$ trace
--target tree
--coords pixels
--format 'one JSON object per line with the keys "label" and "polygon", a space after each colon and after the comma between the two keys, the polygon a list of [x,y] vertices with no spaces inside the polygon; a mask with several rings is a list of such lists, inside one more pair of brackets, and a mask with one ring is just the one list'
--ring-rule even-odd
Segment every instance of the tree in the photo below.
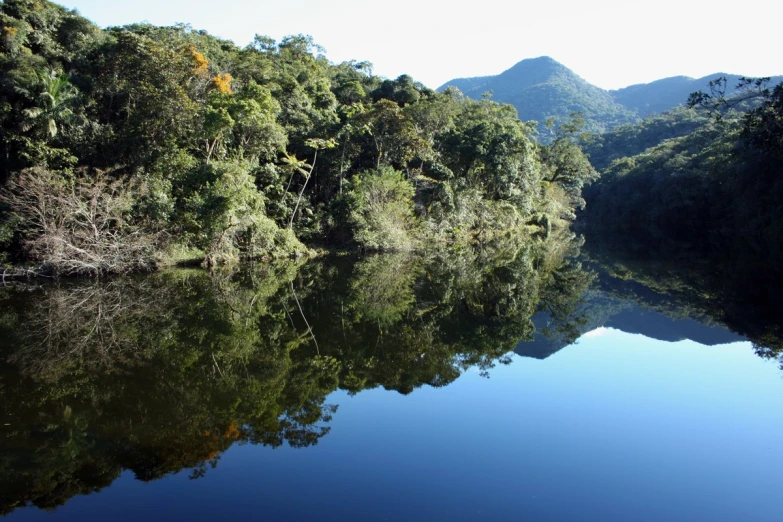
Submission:
{"label": "tree", "polygon": [[517,118],[515,109],[510,105],[503,105],[487,100],[477,101],[463,99],[459,113],[455,116],[453,125],[439,137],[436,148],[442,151],[443,162],[454,175],[453,185],[459,190],[465,188],[480,189],[490,200],[504,200],[512,202],[525,212],[532,206],[531,197],[538,182],[537,166],[535,162],[535,148],[530,138],[531,128]]}
{"label": "tree", "polygon": [[732,96],[726,96],[727,78],[721,77],[709,83],[710,93],[700,91],[692,93],[688,99],[688,106],[705,109],[718,122],[722,122],[725,114],[737,108],[746,111],[742,121],[742,137],[752,146],[760,150],[774,152],[783,150],[783,82],[772,89],[768,87],[770,77],[754,78],[741,77]]}
{"label": "tree", "polygon": [[544,180],[549,183],[559,185],[565,193],[568,199],[561,207],[565,212],[561,212],[562,217],[575,218],[572,209],[577,208],[583,208],[585,203],[581,195],[583,187],[599,178],[600,174],[592,165],[581,149],[580,144],[585,138],[581,133],[585,122],[578,113],[574,113],[569,120],[561,124],[555,134],[556,138],[552,144],[541,146],[542,161],[545,166]]}
{"label": "tree", "polygon": [[202,126],[202,138],[204,143],[205,163],[209,163],[211,158],[218,147],[222,145],[226,135],[229,134],[236,122],[231,116],[222,95],[219,94],[213,98],[212,103],[205,108]]}
{"label": "tree", "polygon": [[776,86],[770,93],[766,94],[760,106],[748,112],[743,121],[742,137],[755,148],[765,151],[774,152],[783,152],[783,83]]}
{"label": "tree", "polygon": [[769,81],[770,77],[756,78],[741,77],[734,91],[730,96],[726,95],[728,79],[724,76],[710,81],[708,85],[710,92],[706,93],[702,91],[691,93],[686,103],[689,108],[699,107],[707,110],[717,121],[721,121],[725,113],[732,109],[744,106],[757,99],[769,97],[770,92],[766,85]]}
{"label": "tree", "polygon": [[[310,165],[304,160],[298,160],[295,155],[285,152],[281,160],[284,170],[290,171],[290,177],[284,192],[283,197],[287,195],[297,173],[304,176],[307,181],[312,172],[314,165]],[[291,228],[294,216],[293,211],[289,224],[289,228]]]}
{"label": "tree", "polygon": [[263,194],[256,188],[255,179],[251,172],[252,164],[246,161],[226,160],[213,162],[195,167],[178,181],[179,189],[177,195],[177,220],[183,229],[179,236],[203,251],[207,265],[212,266],[233,263],[241,259],[254,259],[267,256],[272,257],[295,254],[300,255],[307,251],[290,230],[282,230],[266,214]]}
{"label": "tree", "polygon": [[381,84],[372,94],[374,102],[384,99],[393,101],[402,107],[407,105],[414,104],[421,98],[421,91],[425,90],[422,84],[415,82],[409,75],[401,75],[395,80],[384,80]]}
{"label": "tree", "polygon": [[414,214],[413,203],[414,188],[410,181],[406,180],[404,174],[388,166],[382,166],[380,169],[362,172],[353,178],[348,193],[351,221],[354,228],[354,238],[364,248],[372,250],[410,250],[414,245],[414,234],[417,224]]}
{"label": "tree", "polygon": [[305,182],[302,186],[297,199],[289,224],[289,229],[293,228],[293,222],[295,218],[304,192],[315,168],[316,163],[319,150],[330,149],[336,147],[337,143],[333,139],[325,140],[326,139],[311,138],[306,141],[307,146],[315,150],[312,164],[309,165],[310,170],[305,173],[304,167],[308,165],[293,158],[291,163],[294,167],[295,171],[299,172],[305,175]]}
{"label": "tree", "polygon": [[233,97],[233,101],[228,108],[228,112],[236,123],[233,127],[233,146],[238,156],[242,157],[246,155],[262,161],[271,161],[277,156],[278,152],[285,148],[287,141],[285,130],[276,119],[281,110],[278,102],[273,97],[269,89],[251,81],[237,92]]}
{"label": "tree", "polygon": [[426,148],[426,142],[419,136],[411,120],[400,107],[397,103],[387,99],[380,99],[367,110],[357,115],[357,125],[365,135],[369,136],[375,149],[375,168],[379,169],[382,164],[392,165],[401,168],[407,167],[408,162],[414,158],[421,149]]}
{"label": "tree", "polygon": [[143,188],[139,183],[120,178],[113,179],[104,173],[92,173],[80,172],[73,181],[66,181],[60,174],[40,168],[26,170],[9,180],[0,201],[7,204],[22,224],[26,250],[31,258],[41,263],[43,269],[58,274],[100,275],[153,269],[154,265],[154,252],[160,245],[162,236],[137,224],[132,215],[134,204],[143,194]]}
{"label": "tree", "polygon": [[112,38],[95,50],[90,63],[94,84],[92,95],[95,101],[93,119],[110,128],[109,143],[91,161],[112,164],[122,163],[134,166],[149,165],[176,149],[189,146],[194,142],[193,135],[198,131],[199,99],[207,85],[197,80],[199,75],[195,70],[192,54],[181,49],[174,50],[148,37],[116,28],[111,34]]}
{"label": "tree", "polygon": [[78,92],[71,84],[66,75],[51,70],[47,72],[37,71],[38,84],[33,88],[39,92],[32,92],[22,87],[18,87],[19,91],[39,106],[24,110],[24,114],[28,119],[22,123],[22,129],[28,131],[40,122],[44,124],[50,138],[56,137],[59,129],[58,124],[66,123],[72,119],[73,113],[70,106],[78,96]]}

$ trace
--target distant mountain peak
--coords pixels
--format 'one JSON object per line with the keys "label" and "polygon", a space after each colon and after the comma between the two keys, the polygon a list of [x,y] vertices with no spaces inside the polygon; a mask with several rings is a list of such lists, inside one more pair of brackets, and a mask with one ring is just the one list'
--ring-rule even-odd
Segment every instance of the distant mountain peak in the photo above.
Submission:
{"label": "distant mountain peak", "polygon": [[578,76],[575,73],[559,62],[548,56],[540,56],[542,57],[529,58],[519,61],[500,75],[515,72],[556,72],[566,71],[571,74]]}
{"label": "distant mountain peak", "polygon": [[558,65],[562,66],[562,64],[551,57],[546,55],[542,56],[529,58],[527,58],[520,61],[515,65],[519,65],[525,63],[544,63],[549,64]]}
{"label": "distant mountain peak", "polygon": [[[602,132],[620,124],[636,122],[642,117],[666,111],[685,103],[690,93],[707,88],[710,80],[723,76],[728,79],[728,92],[732,91],[740,76],[719,72],[697,79],[686,76],[676,76],[610,91],[605,90],[591,84],[564,65],[549,56],[540,56],[521,60],[508,69],[495,76],[454,79],[441,86],[439,91],[450,85],[456,87],[469,97],[479,100],[486,91],[493,91],[493,100],[514,105],[522,120],[542,122],[551,117],[563,120],[574,112],[581,112],[586,121],[588,132]],[[781,81],[782,77],[772,77],[771,86]],[[541,138],[546,142],[546,131],[539,129]]]}
{"label": "distant mountain peak", "polygon": [[[635,121],[635,115],[613,99],[609,92],[590,84],[567,67],[547,55],[522,60],[498,75],[478,78],[466,78],[456,79],[446,83],[440,89],[450,86],[458,87],[467,97],[478,99],[487,91],[492,91],[494,101],[514,104],[522,120],[534,120],[542,123],[551,117],[566,119],[574,112],[582,112],[587,122],[587,131],[601,132],[613,125]],[[545,141],[548,137],[543,129],[539,129],[541,133],[539,137]]]}

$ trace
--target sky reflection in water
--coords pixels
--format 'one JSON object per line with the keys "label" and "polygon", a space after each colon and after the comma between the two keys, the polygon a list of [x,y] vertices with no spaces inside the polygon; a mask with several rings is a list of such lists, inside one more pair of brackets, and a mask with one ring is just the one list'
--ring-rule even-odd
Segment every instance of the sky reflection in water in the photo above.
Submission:
{"label": "sky reflection in water", "polygon": [[470,370],[446,388],[421,387],[408,396],[376,388],[352,396],[338,390],[326,402],[340,405],[329,434],[315,446],[301,449],[233,445],[203,478],[191,482],[186,471],[149,483],[137,482],[128,471],[109,488],[97,494],[75,497],[52,516],[33,508],[16,511],[10,519],[115,520],[163,519],[376,520],[650,520],[771,521],[780,519],[776,483],[783,465],[783,450],[778,443],[783,432],[783,411],[778,407],[783,389],[777,364],[755,357],[749,342],[707,347],[688,341],[668,343],[604,328],[542,361],[516,356],[510,365],[493,368],[489,380]]}

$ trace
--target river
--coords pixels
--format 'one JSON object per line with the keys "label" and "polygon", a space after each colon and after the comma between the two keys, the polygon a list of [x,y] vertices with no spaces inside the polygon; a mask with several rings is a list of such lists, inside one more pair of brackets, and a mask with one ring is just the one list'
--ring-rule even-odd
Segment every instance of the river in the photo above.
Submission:
{"label": "river", "polygon": [[777,493],[782,460],[783,410],[777,322],[765,316],[759,325],[725,304],[728,297],[743,299],[700,276],[584,254],[576,246],[543,244],[426,255],[339,256],[306,262],[247,265],[224,271],[179,270],[121,279],[9,285],[0,292],[2,432],[0,471],[0,508],[9,520],[329,520],[780,521]]}

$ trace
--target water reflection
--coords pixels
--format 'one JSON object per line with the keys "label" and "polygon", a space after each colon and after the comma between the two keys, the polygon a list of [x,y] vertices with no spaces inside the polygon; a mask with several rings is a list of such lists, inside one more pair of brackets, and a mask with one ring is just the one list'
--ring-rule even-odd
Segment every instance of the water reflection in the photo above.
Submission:
{"label": "water reflection", "polygon": [[192,468],[195,478],[217,463],[220,452],[238,440],[276,446],[308,446],[329,432],[326,425],[335,407],[325,404],[325,397],[337,386],[337,364],[324,357],[296,357],[295,351],[307,339],[281,321],[270,321],[261,328],[259,318],[270,313],[264,298],[275,296],[296,273],[295,266],[269,270],[256,286],[246,286],[228,277],[211,278],[201,273],[175,273],[149,278],[64,286],[31,292],[8,303],[9,312],[5,316],[2,347],[8,363],[2,373],[4,459],[0,473],[0,500],[4,513],[28,502],[46,508],[57,506],[75,494],[96,490],[111,483],[125,468],[133,471],[138,479],[147,481],[184,468]]}
{"label": "water reflection", "polygon": [[11,287],[2,293],[0,347],[5,362],[0,382],[3,408],[3,459],[0,463],[0,511],[7,513],[26,504],[52,509],[77,494],[98,490],[110,484],[126,468],[140,480],[149,481],[188,467],[195,479],[217,464],[222,451],[237,442],[303,447],[315,444],[326,434],[338,406],[326,403],[327,396],[339,387],[354,393],[379,386],[406,394],[423,385],[444,386],[474,365],[485,372],[506,358],[519,339],[531,337],[534,327],[529,318],[540,308],[541,295],[558,294],[559,275],[575,269],[560,250],[541,244],[423,257],[383,254],[362,259],[340,258],[299,265],[292,263],[246,267],[234,272],[175,271],[152,276],[95,282],[69,282],[37,288]]}
{"label": "water reflection", "polygon": [[698,248],[663,238],[604,237],[596,235],[589,237],[583,253],[587,265],[594,267],[601,273],[599,286],[608,295],[621,301],[641,304],[645,309],[676,319],[689,319],[704,325],[726,328],[752,341],[758,355],[768,359],[779,359],[783,353],[783,309],[780,305],[780,296],[783,292],[783,271],[776,260],[747,244],[738,244],[730,248]]}
{"label": "water reflection", "polygon": [[[223,452],[235,443],[299,447],[312,446],[330,432],[330,422],[339,409],[327,397],[338,388],[353,394],[378,387],[406,394],[424,385],[444,387],[472,367],[486,375],[497,364],[508,363],[511,350],[541,358],[571,343],[583,333],[603,324],[622,328],[634,321],[646,326],[655,313],[658,333],[675,323],[678,334],[691,310],[681,301],[644,302],[644,290],[629,298],[629,280],[610,279],[593,258],[591,268],[576,259],[579,242],[553,240],[424,256],[380,255],[361,258],[339,257],[311,262],[245,266],[241,270],[209,273],[198,270],[174,271],[151,276],[95,282],[67,282],[43,287],[13,286],[0,293],[0,349],[4,362],[0,376],[2,448],[0,464],[0,512],[7,513],[27,504],[53,509],[74,496],[108,487],[124,470],[131,470],[139,480],[150,481],[187,468],[195,480],[217,465]],[[714,329],[716,343],[731,338],[700,310],[686,337],[700,328]]]}

